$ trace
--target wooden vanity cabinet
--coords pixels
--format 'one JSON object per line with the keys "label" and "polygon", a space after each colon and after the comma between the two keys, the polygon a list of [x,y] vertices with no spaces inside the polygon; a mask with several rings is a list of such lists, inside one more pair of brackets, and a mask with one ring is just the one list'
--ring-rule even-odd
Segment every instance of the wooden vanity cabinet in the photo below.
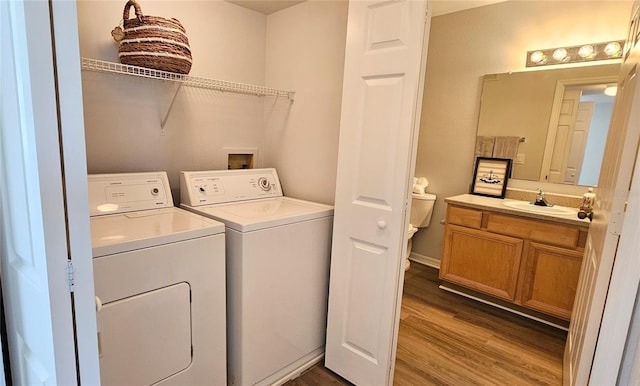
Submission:
{"label": "wooden vanity cabinet", "polygon": [[566,320],[570,320],[588,227],[530,218],[449,204],[447,210],[447,217],[440,271],[440,279],[543,313]]}
{"label": "wooden vanity cabinet", "polygon": [[524,240],[451,224],[445,231],[444,254],[440,269],[440,278],[505,300],[514,301],[516,296],[517,284],[522,257]]}
{"label": "wooden vanity cabinet", "polygon": [[529,242],[522,266],[520,280],[522,284],[519,288],[517,303],[540,312],[558,317],[566,320],[570,319],[583,257],[583,251],[566,249],[533,242]]}

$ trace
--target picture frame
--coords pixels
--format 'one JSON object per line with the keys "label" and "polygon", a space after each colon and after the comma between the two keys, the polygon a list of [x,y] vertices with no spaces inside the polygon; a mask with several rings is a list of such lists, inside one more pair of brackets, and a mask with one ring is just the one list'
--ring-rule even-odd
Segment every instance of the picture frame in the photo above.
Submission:
{"label": "picture frame", "polygon": [[511,172],[512,160],[508,158],[477,157],[476,160],[470,194],[499,198],[504,198],[506,193],[507,183]]}

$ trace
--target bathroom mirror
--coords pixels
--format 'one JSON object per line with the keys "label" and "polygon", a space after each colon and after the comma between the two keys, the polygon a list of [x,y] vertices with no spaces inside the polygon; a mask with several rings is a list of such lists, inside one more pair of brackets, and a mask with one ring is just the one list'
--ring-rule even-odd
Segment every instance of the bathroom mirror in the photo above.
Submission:
{"label": "bathroom mirror", "polygon": [[[519,138],[513,152],[512,178],[589,186],[597,184],[599,170],[614,97],[602,95],[606,86],[615,85],[620,64],[602,65],[484,75],[483,80],[477,134],[479,142],[496,138]],[[486,144],[477,143],[476,155],[488,156]]]}

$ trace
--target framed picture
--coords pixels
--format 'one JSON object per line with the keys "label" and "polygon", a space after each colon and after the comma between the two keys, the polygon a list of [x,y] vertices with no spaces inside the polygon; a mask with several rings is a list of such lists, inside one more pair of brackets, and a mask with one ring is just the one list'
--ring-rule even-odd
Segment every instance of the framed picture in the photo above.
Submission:
{"label": "framed picture", "polygon": [[499,158],[477,157],[471,189],[471,194],[500,198],[504,198],[506,193],[507,183],[511,170],[512,160],[507,158]]}

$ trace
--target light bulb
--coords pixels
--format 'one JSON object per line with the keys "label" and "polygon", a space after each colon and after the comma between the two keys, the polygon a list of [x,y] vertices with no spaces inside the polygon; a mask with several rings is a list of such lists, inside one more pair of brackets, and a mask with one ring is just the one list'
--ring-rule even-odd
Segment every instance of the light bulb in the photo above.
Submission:
{"label": "light bulb", "polygon": [[553,55],[552,55],[555,60],[561,62],[565,62],[569,61],[570,58],[566,49],[562,48],[557,48],[559,49],[554,50]]}
{"label": "light bulb", "polygon": [[579,56],[585,59],[590,59],[594,57],[594,55],[595,51],[593,46],[591,45],[585,45],[581,47],[580,48],[578,52]]}
{"label": "light bulb", "polygon": [[611,42],[606,45],[604,49],[605,54],[610,57],[619,56],[621,51],[621,47],[619,43],[617,42]]}
{"label": "light bulb", "polygon": [[546,63],[547,59],[547,56],[541,51],[535,51],[530,55],[530,59],[532,63],[538,64],[542,64]]}
{"label": "light bulb", "polygon": [[617,93],[617,86],[607,86],[604,91],[604,94],[610,96],[615,96]]}

